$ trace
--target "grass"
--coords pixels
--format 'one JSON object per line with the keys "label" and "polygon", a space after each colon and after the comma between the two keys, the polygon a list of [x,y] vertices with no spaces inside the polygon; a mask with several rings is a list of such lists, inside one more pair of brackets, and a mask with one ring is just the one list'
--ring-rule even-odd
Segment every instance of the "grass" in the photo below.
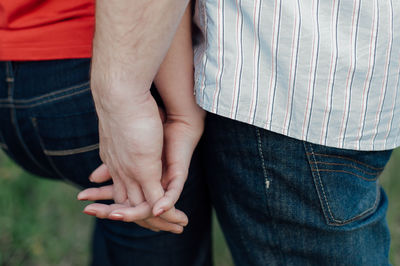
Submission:
{"label": "grass", "polygon": [[388,196],[389,200],[389,208],[387,218],[391,232],[392,241],[391,245],[390,258],[391,263],[395,266],[400,264],[400,149],[398,149],[393,152],[391,159],[388,164],[385,170],[381,176],[381,183],[385,190]]}
{"label": "grass", "polygon": [[90,218],[80,212],[83,207],[81,203],[75,200],[76,190],[70,186],[58,182],[31,177],[6,158],[2,153],[0,159],[0,208],[1,212],[0,219],[0,265],[8,266],[15,265],[87,265],[89,249],[88,238],[92,222]]}
{"label": "grass", "polygon": [[[59,182],[35,178],[24,172],[2,154],[0,152],[0,265],[7,266],[22,265],[27,266],[66,265],[88,265],[89,239],[93,220],[80,212],[85,204],[78,202],[75,198],[77,193],[76,189]],[[385,188],[390,200],[388,220],[392,235],[392,244],[390,258],[393,265],[400,265],[400,150],[396,150],[381,178],[381,183]],[[216,266],[233,266],[230,254],[217,223],[214,218],[214,260]]]}

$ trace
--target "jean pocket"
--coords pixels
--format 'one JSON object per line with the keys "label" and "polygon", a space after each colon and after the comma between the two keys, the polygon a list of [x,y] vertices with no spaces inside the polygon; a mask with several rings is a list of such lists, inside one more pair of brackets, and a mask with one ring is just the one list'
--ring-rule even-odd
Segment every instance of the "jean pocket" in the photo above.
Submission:
{"label": "jean pocket", "polygon": [[86,93],[81,95],[72,97],[66,97],[62,101],[52,102],[42,105],[35,109],[31,117],[31,121],[42,150],[55,173],[61,178],[84,187],[92,186],[88,179],[91,172],[101,164],[99,153],[98,121],[97,117],[90,93]]}
{"label": "jean pocket", "polygon": [[364,218],[373,213],[378,208],[380,197],[380,186],[378,182],[378,177],[383,170],[390,157],[392,151],[360,151],[337,149],[309,143],[304,143],[305,148],[316,190],[318,194],[323,213],[328,225],[339,226],[345,225]]}

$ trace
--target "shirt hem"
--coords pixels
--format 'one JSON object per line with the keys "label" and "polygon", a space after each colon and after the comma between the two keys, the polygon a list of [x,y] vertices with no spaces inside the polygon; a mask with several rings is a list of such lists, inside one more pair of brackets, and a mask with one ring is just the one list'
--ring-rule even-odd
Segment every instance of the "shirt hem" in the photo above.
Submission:
{"label": "shirt hem", "polygon": [[322,143],[317,140],[312,138],[306,139],[302,138],[301,135],[294,134],[293,132],[283,133],[287,130],[283,128],[272,123],[268,123],[264,120],[256,119],[255,118],[253,123],[248,122],[248,116],[237,114],[236,118],[233,118],[229,115],[230,111],[225,108],[220,106],[217,111],[214,111],[211,105],[207,105],[200,102],[200,99],[197,100],[198,105],[203,109],[208,112],[241,122],[261,128],[265,130],[268,130],[281,135],[303,141],[318,145],[341,149],[351,150],[368,151],[376,151],[391,150],[396,148],[400,146],[398,144],[389,142],[385,143],[385,140],[381,141],[376,141],[373,149],[360,146],[359,150],[353,147],[357,147],[357,143],[353,141],[345,141],[343,148],[333,143],[338,143],[339,139],[328,139],[326,143]]}
{"label": "shirt hem", "polygon": [[15,46],[9,48],[5,45],[0,47],[0,61],[31,61],[52,60],[65,59],[86,58],[90,58],[92,54],[92,45],[72,46],[59,46],[49,47],[43,46],[40,48],[15,47]]}

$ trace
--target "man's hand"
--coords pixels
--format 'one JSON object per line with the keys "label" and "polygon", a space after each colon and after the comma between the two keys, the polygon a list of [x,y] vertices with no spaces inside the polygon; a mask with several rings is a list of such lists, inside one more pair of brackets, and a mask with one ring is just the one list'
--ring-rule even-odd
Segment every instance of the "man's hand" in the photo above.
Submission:
{"label": "man's hand", "polygon": [[161,160],[163,141],[163,132],[162,123],[158,111],[158,107],[150,94],[140,102],[136,103],[132,101],[132,106],[124,106],[111,111],[98,110],[99,118],[100,157],[107,166],[109,171],[113,178],[115,194],[115,202],[121,203],[128,199],[131,204],[134,205],[143,201],[143,196],[152,206],[164,193],[160,182],[162,171],[162,164]]}
{"label": "man's hand", "polygon": [[[115,203],[110,205],[96,203],[88,205],[85,209],[84,213],[95,216],[102,219],[106,218],[114,220],[129,222],[134,222],[143,227],[155,231],[159,231],[161,230],[179,234],[183,232],[183,227],[187,225],[188,221],[186,215],[182,212],[173,208],[168,212],[162,215],[164,218],[155,217],[153,216],[151,207],[147,202],[143,202],[133,208],[128,201],[126,201],[120,204]],[[113,194],[114,192],[113,185],[109,185],[98,188],[90,188],[85,190],[78,194],[78,200],[110,200],[114,198]],[[103,164],[92,173],[91,178],[93,182],[101,183],[110,180],[111,176],[105,164]],[[169,219],[175,216],[179,217],[179,220],[175,220],[179,225],[179,227],[168,224],[165,220]]]}
{"label": "man's hand", "polygon": [[[113,179],[114,183],[112,195],[116,203],[139,207],[147,204],[151,206],[165,194],[160,181],[162,173],[162,165],[161,161],[163,137],[163,130],[157,106],[149,92],[150,86],[169,47],[187,4],[189,0],[167,0],[163,1],[149,0],[96,0],[96,24],[93,48],[91,75],[91,88],[99,120],[100,152],[101,157]],[[150,222],[150,227],[170,231],[181,231],[187,219],[183,214],[172,210],[165,214],[170,222],[157,220],[157,225]]]}
{"label": "man's hand", "polygon": [[[92,179],[102,183],[102,178],[109,176],[113,177],[112,197],[116,204],[106,208],[108,211],[118,208],[130,206],[138,206],[141,214],[129,213],[130,217],[134,217],[135,220],[149,218],[151,214],[151,208],[157,200],[164,196],[164,190],[160,182],[162,171],[162,164],[163,130],[158,108],[150,94],[149,99],[135,105],[125,107],[122,111],[118,109],[110,114],[106,113],[99,114],[100,153],[102,160],[107,166],[106,172],[101,168],[92,175]],[[183,226],[187,224],[187,216],[181,212],[172,209],[163,216],[164,220],[158,218],[147,220],[139,225],[154,230],[161,230],[179,233],[183,231]],[[92,208],[90,213],[102,218],[107,217],[103,209]],[[118,220],[124,220],[122,216],[115,215],[111,218]]]}
{"label": "man's hand", "polygon": [[[194,150],[203,132],[205,112],[199,108],[189,116],[179,116],[169,115],[164,122],[164,142],[163,161],[164,169],[162,177],[162,183],[165,190],[165,194],[154,206],[152,211],[149,204],[143,203],[134,207],[129,207],[129,204],[116,204],[108,205],[95,203],[89,205],[85,208],[85,212],[89,214],[93,214],[100,218],[107,218],[117,220],[122,220],[128,222],[135,222],[145,227],[147,226],[140,220],[151,221],[155,221],[151,219],[169,219],[171,214],[182,215],[182,213],[174,208],[174,206],[180,195],[187,177],[190,161]],[[78,195],[78,199],[83,200],[101,200],[114,199],[113,193],[114,189],[113,185],[96,188],[90,188],[83,191]],[[111,177],[105,165],[102,165],[92,173],[91,178],[94,182],[103,182],[109,180]],[[159,215],[160,218],[154,217]]]}

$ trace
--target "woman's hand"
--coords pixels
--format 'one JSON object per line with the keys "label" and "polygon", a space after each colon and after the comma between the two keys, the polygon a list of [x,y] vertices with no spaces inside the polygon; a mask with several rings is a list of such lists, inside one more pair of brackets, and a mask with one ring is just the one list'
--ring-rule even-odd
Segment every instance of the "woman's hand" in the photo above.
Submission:
{"label": "woman's hand", "polygon": [[[155,203],[153,209],[148,202],[143,201],[139,204],[131,204],[127,201],[122,202],[109,205],[96,203],[88,205],[85,209],[85,213],[101,218],[106,218],[116,220],[121,220],[127,222],[134,222],[144,227],[155,231],[162,230],[177,233],[182,232],[176,227],[169,227],[170,225],[162,222],[176,223],[180,226],[185,226],[187,223],[187,217],[180,211],[173,208],[179,198],[186,180],[191,158],[194,150],[203,132],[205,112],[199,108],[188,115],[174,115],[172,114],[166,115],[160,110],[160,116],[163,122],[164,132],[163,161],[163,171],[161,182],[165,191],[164,195]],[[114,199],[114,185],[111,185],[98,188],[90,188],[83,191],[78,195],[78,200],[105,200]],[[94,182],[100,183],[112,179],[106,165],[102,165],[92,173],[90,179]],[[137,190],[131,193],[142,193]]]}

